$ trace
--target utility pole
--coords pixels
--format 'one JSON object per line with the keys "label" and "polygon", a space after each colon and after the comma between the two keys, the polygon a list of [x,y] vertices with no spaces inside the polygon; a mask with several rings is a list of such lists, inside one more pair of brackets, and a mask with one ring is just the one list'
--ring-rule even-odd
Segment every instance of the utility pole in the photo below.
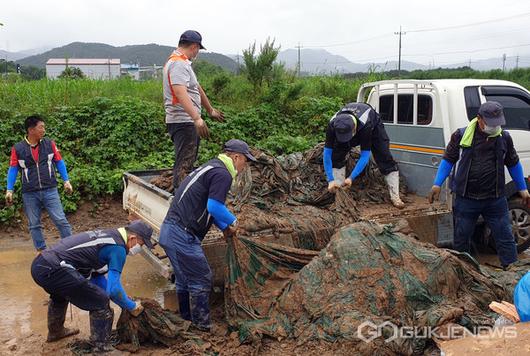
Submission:
{"label": "utility pole", "polygon": [[[5,76],[7,77],[8,68],[7,61],[7,47],[6,50],[5,65]],[[5,25],[2,23],[0,23],[0,27],[2,27]]]}
{"label": "utility pole", "polygon": [[401,46],[402,40],[402,35],[406,34],[407,33],[402,31],[402,27],[400,26],[399,32],[394,32],[395,35],[399,35],[399,46],[398,65],[398,77],[400,76],[401,64],[401,52],[402,44]]}
{"label": "utility pole", "polygon": [[469,63],[468,66],[471,70],[471,59],[469,59]]}
{"label": "utility pole", "polygon": [[239,51],[238,51],[236,56],[237,62],[236,75],[239,75],[240,67],[240,62]]}
{"label": "utility pole", "polygon": [[505,71],[506,55],[507,54],[503,54],[503,64],[502,69],[503,73]]}
{"label": "utility pole", "polygon": [[519,57],[519,55],[517,55],[516,58],[516,62],[515,69],[518,69]]}
{"label": "utility pole", "polygon": [[297,67],[297,71],[298,77],[300,77],[301,67],[301,54],[300,49],[303,47],[299,44],[301,43],[298,43],[298,46],[294,47],[298,49],[298,54]]}

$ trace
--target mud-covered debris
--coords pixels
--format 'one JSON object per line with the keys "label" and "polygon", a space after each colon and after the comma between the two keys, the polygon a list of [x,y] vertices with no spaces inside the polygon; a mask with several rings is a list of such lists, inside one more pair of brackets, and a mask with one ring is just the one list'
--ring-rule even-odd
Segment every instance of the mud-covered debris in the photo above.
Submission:
{"label": "mud-covered debris", "polygon": [[[371,354],[412,354],[421,353],[433,345],[434,339],[447,337],[449,330],[463,332],[464,328],[472,332],[478,328],[494,326],[495,315],[487,308],[493,300],[510,300],[511,290],[496,278],[501,275],[479,265],[468,255],[445,249],[441,249],[394,231],[389,227],[367,222],[361,222],[341,228],[332,238],[328,246],[312,259],[312,251],[289,248],[246,238],[234,238],[229,244],[226,295],[226,309],[228,322],[239,330],[240,340],[255,341],[265,335],[278,339],[288,339],[300,345],[312,340],[318,340],[336,343],[352,343],[352,353]],[[409,328],[438,330],[440,335],[415,335],[407,338]],[[382,330],[369,342],[363,342],[374,331]]]}
{"label": "mud-covered debris", "polygon": [[163,309],[156,301],[149,299],[141,299],[142,306],[144,307],[144,311],[137,317],[132,316],[129,312],[123,310],[118,320],[116,330],[117,330],[118,338],[120,344],[131,344],[133,350],[139,348],[141,344],[148,343],[161,344],[165,346],[171,346],[178,342],[189,338],[189,335],[183,336],[188,330],[191,323],[181,318],[179,315],[172,311]]}
{"label": "mud-covered debris", "polygon": [[[338,227],[360,220],[360,207],[366,204],[389,202],[389,194],[384,178],[373,163],[369,164],[363,173],[355,180],[351,189],[341,190],[335,194],[329,193],[322,164],[323,144],[319,144],[306,152],[277,157],[273,157],[261,151],[252,150],[258,162],[253,162],[245,172],[239,174],[226,204],[237,214],[241,234],[250,237],[259,237],[265,240],[299,248],[318,250],[324,248]],[[171,183],[171,172],[167,172],[162,176],[155,178],[150,182],[165,190]],[[347,172],[352,169],[359,155],[358,151],[353,150],[347,157]]]}

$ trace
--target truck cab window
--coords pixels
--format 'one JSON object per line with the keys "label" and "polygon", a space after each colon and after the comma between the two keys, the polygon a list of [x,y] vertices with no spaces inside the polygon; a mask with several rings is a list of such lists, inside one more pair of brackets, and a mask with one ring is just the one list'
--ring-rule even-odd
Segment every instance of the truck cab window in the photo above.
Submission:
{"label": "truck cab window", "polygon": [[[398,124],[402,124],[413,125],[413,94],[400,94],[398,97]],[[432,120],[432,110],[433,112],[432,98],[428,95],[418,95],[418,116],[417,125],[429,125]],[[382,95],[379,100],[379,113],[383,122],[388,123],[393,123],[394,103],[394,95]]]}
{"label": "truck cab window", "polygon": [[530,130],[530,99],[518,96],[502,95],[487,95],[486,98],[489,101],[497,101],[504,107],[504,111],[506,122],[505,129],[517,129]]}

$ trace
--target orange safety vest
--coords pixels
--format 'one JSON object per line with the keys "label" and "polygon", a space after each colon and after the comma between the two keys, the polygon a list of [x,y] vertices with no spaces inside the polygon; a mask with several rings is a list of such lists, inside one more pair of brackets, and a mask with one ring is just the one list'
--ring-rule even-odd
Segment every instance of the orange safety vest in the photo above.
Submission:
{"label": "orange safety vest", "polygon": [[[168,66],[171,62],[180,61],[184,61],[189,60],[187,56],[183,54],[179,54],[175,52],[173,52],[169,57],[167,61],[166,66]],[[172,95],[172,105],[175,105],[179,103],[179,102],[172,87],[170,76],[169,67],[167,71],[168,83],[169,83],[170,91]]]}

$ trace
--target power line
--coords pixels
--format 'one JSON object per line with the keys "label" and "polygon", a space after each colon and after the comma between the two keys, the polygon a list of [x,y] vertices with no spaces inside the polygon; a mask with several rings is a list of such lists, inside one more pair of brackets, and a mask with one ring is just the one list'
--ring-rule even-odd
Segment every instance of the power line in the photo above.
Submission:
{"label": "power line", "polygon": [[516,18],[525,17],[530,15],[530,12],[514,15],[507,17],[502,18],[494,19],[472,23],[459,25],[449,26],[434,28],[422,29],[414,30],[410,30],[407,32],[416,32],[414,33],[422,32],[441,31],[450,30],[468,27],[476,26],[478,25],[489,24],[493,22],[499,22],[508,20]]}
{"label": "power line", "polygon": [[352,41],[340,43],[331,44],[323,45],[305,45],[304,48],[326,48],[333,47],[346,46],[350,45],[374,40],[392,36],[391,34],[385,34],[383,35],[376,36],[374,37],[368,38]]}
{"label": "power line", "polygon": [[448,52],[440,52],[428,54],[413,54],[403,55],[408,57],[415,56],[432,56],[436,55],[457,54],[466,54],[479,52],[491,50],[504,49],[509,49],[523,47],[530,46],[530,43],[526,43],[528,44],[524,44],[512,46],[494,47],[490,48],[486,48],[471,50],[452,51]]}
{"label": "power line", "polygon": [[[409,30],[406,31],[416,33],[421,32],[438,31],[449,30],[453,29],[462,28],[486,24],[493,22],[505,21],[510,19],[528,16],[530,15],[530,12],[514,15],[508,17],[483,21],[467,24],[427,29]],[[371,41],[392,36],[393,35],[388,33],[368,38],[345,42],[340,43],[317,45],[305,45],[304,48],[325,48],[345,46],[351,45],[364,42]]]}

